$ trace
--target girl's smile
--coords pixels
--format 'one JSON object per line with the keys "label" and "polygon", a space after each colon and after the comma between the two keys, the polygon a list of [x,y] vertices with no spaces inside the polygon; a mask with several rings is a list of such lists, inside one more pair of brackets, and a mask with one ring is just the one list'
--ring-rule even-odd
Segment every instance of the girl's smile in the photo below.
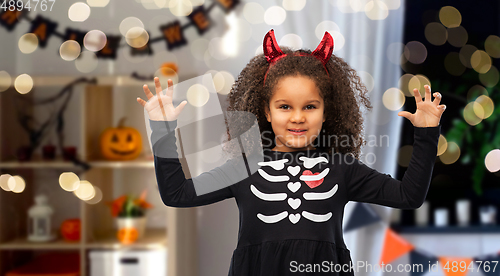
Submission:
{"label": "girl's smile", "polygon": [[266,119],[271,123],[275,138],[276,145],[272,150],[277,151],[288,152],[315,149],[312,144],[320,132],[322,125],[325,120],[324,115],[324,102],[314,81],[307,77],[299,75],[285,77],[279,81],[272,97],[269,103],[269,108],[266,108]]}

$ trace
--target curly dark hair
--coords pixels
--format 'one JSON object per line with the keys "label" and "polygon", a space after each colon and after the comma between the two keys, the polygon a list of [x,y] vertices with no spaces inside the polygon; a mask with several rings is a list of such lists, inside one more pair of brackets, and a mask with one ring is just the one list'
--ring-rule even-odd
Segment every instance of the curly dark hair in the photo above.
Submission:
{"label": "curly dark hair", "polygon": [[[302,76],[307,77],[314,81],[324,101],[324,114],[326,119],[318,136],[313,143],[314,146],[329,154],[339,152],[345,154],[351,154],[359,159],[360,148],[367,143],[364,139],[363,120],[361,104],[369,110],[373,109],[367,95],[368,91],[355,71],[341,58],[333,54],[326,65],[328,76],[321,62],[317,58],[293,55],[296,53],[306,53],[311,54],[312,50],[302,49],[294,51],[288,47],[281,46],[281,50],[288,55],[279,60],[269,69],[264,86],[264,77],[269,65],[263,53],[252,58],[238,76],[227,97],[228,107],[227,112],[242,111],[250,112],[256,117],[261,134],[262,141],[241,141],[248,144],[246,148],[251,148],[257,142],[263,148],[272,149],[275,145],[275,138],[272,128],[271,123],[266,120],[265,109],[269,107],[269,102],[276,86],[282,78],[290,76]],[[226,117],[226,123],[230,123],[227,133],[227,141],[233,137],[243,133],[251,127],[251,123],[245,124],[240,115],[230,118]],[[228,148],[229,152],[241,150],[230,147],[237,147],[237,144],[233,143]],[[349,137],[347,141],[342,142],[338,137]],[[265,141],[273,141],[272,144],[267,145]],[[265,133],[270,133],[269,137],[264,137]],[[331,137],[337,138],[336,142],[332,141]]]}

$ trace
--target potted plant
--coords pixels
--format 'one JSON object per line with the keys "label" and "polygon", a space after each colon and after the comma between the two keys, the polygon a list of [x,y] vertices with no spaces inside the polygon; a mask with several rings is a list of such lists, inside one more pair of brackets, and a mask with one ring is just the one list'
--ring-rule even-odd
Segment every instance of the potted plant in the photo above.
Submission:
{"label": "potted plant", "polygon": [[111,208],[112,216],[115,218],[117,227],[117,238],[123,243],[133,243],[134,241],[143,237],[145,231],[146,219],[145,213],[147,209],[154,207],[145,200],[146,196],[146,190],[144,190],[138,198],[131,195],[123,195],[106,204]]}

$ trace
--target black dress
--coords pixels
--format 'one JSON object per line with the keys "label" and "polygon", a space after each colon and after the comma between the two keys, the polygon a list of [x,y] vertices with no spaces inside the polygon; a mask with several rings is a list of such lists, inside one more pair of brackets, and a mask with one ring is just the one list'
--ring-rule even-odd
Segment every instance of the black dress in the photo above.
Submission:
{"label": "black dress", "polygon": [[[414,127],[414,141],[412,157],[402,181],[372,169],[351,156],[338,153],[332,155],[316,150],[289,152],[264,151],[264,161],[259,163],[257,172],[234,184],[209,193],[197,195],[192,179],[186,179],[177,156],[174,131],[178,121],[163,122],[159,121],[150,121],[156,175],[161,198],[167,206],[180,207],[190,207],[206,205],[234,197],[239,209],[239,225],[238,244],[233,253],[228,275],[233,276],[260,275],[354,275],[355,269],[352,265],[350,253],[343,240],[342,226],[344,207],[348,201],[366,202],[403,209],[416,209],[423,203],[427,194],[437,153],[437,145],[440,133],[440,126],[424,128]],[[224,171],[235,165],[228,161],[222,167],[203,174],[218,181],[226,181]],[[170,150],[170,157],[160,157],[155,153]],[[242,174],[249,172],[242,170]]]}

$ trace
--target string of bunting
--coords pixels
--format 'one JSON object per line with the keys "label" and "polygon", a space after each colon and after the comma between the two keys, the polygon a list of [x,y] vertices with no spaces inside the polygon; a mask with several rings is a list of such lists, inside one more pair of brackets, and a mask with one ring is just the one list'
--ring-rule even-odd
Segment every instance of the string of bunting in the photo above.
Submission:
{"label": "string of bunting", "polygon": [[[466,275],[470,270],[469,264],[475,263],[474,272],[479,270],[485,275],[500,275],[500,265],[494,269],[496,264],[500,263],[500,252],[485,255],[470,257],[436,256],[411,244],[389,227],[386,227],[386,229],[382,252],[379,264],[389,264],[405,254],[409,254],[409,262],[412,268],[419,266],[423,271],[412,269],[409,275],[413,276],[426,274],[429,270],[430,266],[433,271],[437,270],[438,262],[442,269],[445,275]],[[346,233],[376,223],[385,223],[369,204],[363,203],[356,203],[352,213],[346,223],[344,230]],[[466,266],[465,272],[461,264],[465,262]],[[452,265],[453,261],[457,263],[454,269]],[[448,262],[449,267],[442,267]],[[477,267],[478,263],[485,264]]]}
{"label": "string of bunting", "polygon": [[[210,29],[215,23],[210,19],[209,13],[217,4],[224,10],[226,14],[233,10],[236,5],[239,4],[239,0],[214,0],[206,9],[203,4],[196,8],[188,15],[189,23],[182,25],[178,19],[160,26],[161,36],[150,39],[142,48],[136,48],[132,47],[127,44],[120,44],[122,35],[106,35],[107,39],[105,46],[100,50],[96,52],[96,57],[101,58],[116,59],[117,49],[126,46],[131,47],[131,56],[142,55],[152,55],[153,53],[149,44],[161,41],[165,41],[169,51],[187,44],[184,34],[184,30],[191,26],[195,26],[199,35],[202,35]],[[34,34],[38,37],[40,47],[45,48],[49,39],[53,36],[58,37],[65,41],[70,40],[74,40],[79,43],[83,48],[83,39],[87,32],[82,31],[75,29],[67,28],[64,34],[57,31],[58,23],[50,20],[38,14],[35,19],[31,19],[28,15],[28,10],[24,9],[20,10],[15,9],[12,11],[7,9],[0,12],[0,24],[10,32],[14,29],[21,19],[25,19],[31,22],[31,24],[29,32]]]}

